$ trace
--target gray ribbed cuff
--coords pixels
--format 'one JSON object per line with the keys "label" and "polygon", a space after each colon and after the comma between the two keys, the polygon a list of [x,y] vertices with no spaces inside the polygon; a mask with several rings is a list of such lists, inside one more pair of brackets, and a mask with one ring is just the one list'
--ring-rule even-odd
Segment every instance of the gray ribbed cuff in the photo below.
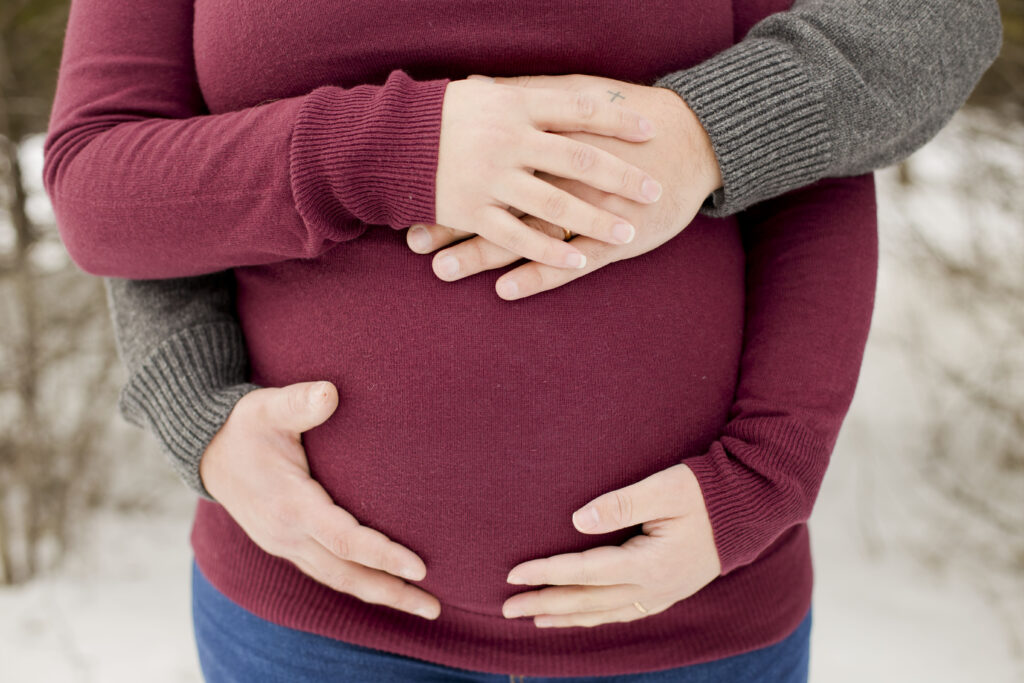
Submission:
{"label": "gray ribbed cuff", "polygon": [[120,393],[119,410],[126,420],[142,428],[151,427],[173,468],[186,485],[203,498],[216,502],[203,485],[199,475],[199,464],[206,447],[224,423],[239,398],[259,386],[245,381],[248,361],[242,332],[236,323],[213,323],[188,328],[164,340],[146,359],[139,370],[133,373]]}
{"label": "gray ribbed cuff", "polygon": [[673,90],[687,102],[709,134],[722,173],[723,187],[710,196],[700,212],[713,216],[732,215],[753,204],[821,179],[830,161],[831,147],[824,103],[793,55],[774,41],[749,38],[694,67],[664,75],[652,85]]}

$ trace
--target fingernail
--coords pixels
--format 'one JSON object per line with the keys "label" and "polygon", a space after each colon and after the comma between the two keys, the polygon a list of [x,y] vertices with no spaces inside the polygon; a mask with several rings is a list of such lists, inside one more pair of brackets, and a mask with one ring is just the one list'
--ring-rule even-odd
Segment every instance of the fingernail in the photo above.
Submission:
{"label": "fingernail", "polygon": [[650,201],[657,201],[660,197],[662,193],[662,187],[658,182],[651,179],[645,179],[642,184],[641,192],[644,197]]}
{"label": "fingernail", "polygon": [[513,299],[518,296],[519,290],[517,283],[511,280],[507,280],[498,284],[498,293],[504,298],[509,299]]}
{"label": "fingernail", "polygon": [[514,618],[522,616],[522,611],[514,605],[510,606],[503,607],[503,615],[507,618]]}
{"label": "fingernail", "polygon": [[323,380],[312,385],[309,390],[308,403],[312,408],[320,405],[325,401],[328,388],[328,383]]}
{"label": "fingernail", "polygon": [[417,225],[410,228],[409,241],[412,247],[417,250],[427,250],[430,245],[430,239],[428,231],[422,226]]}
{"label": "fingernail", "polygon": [[451,255],[445,255],[438,261],[438,267],[442,275],[449,277],[456,275],[459,270],[459,262],[457,258]]}
{"label": "fingernail", "polygon": [[421,607],[414,610],[415,614],[424,618],[429,619],[434,619],[434,614],[432,608]]}
{"label": "fingernail", "polygon": [[654,126],[648,119],[641,117],[638,121],[638,126],[641,132],[645,135],[651,136],[654,132]]}
{"label": "fingernail", "polygon": [[574,524],[580,529],[586,530],[596,527],[599,521],[598,514],[596,508],[589,506],[574,513],[573,518]]}
{"label": "fingernail", "polygon": [[635,237],[635,229],[631,224],[620,222],[614,225],[612,229],[612,236],[620,243],[629,243]]}
{"label": "fingernail", "polygon": [[586,263],[586,259],[585,255],[578,253],[570,253],[565,257],[564,262],[568,267],[580,268],[584,267]]}
{"label": "fingernail", "polygon": [[523,584],[524,580],[518,574],[510,573],[507,577],[507,583],[514,584]]}
{"label": "fingernail", "polygon": [[420,572],[416,569],[412,567],[403,567],[400,571],[400,575],[407,579],[413,580],[417,580],[420,576]]}

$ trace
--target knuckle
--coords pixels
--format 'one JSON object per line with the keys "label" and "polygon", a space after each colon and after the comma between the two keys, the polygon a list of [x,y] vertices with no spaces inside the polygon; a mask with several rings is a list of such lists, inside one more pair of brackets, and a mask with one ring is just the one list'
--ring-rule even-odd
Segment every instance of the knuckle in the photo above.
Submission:
{"label": "knuckle", "polygon": [[307,393],[297,387],[293,387],[288,391],[287,398],[287,404],[288,410],[292,413],[302,413],[307,405]]}
{"label": "knuckle", "polygon": [[565,213],[568,207],[568,199],[564,194],[556,189],[552,189],[548,191],[544,201],[544,208],[550,220],[556,220],[562,217]]}
{"label": "knuckle", "polygon": [[367,601],[384,605],[393,606],[400,601],[400,593],[395,585],[390,582],[380,581],[371,581],[367,588]]}
{"label": "knuckle", "polygon": [[621,107],[617,107],[617,122],[619,127],[624,130],[632,129],[633,130],[637,129],[637,125],[638,117],[625,109]]}
{"label": "knuckle", "polygon": [[330,537],[331,551],[337,556],[344,559],[349,559],[351,556],[352,547],[349,539],[342,535],[336,534]]}
{"label": "knuckle", "polygon": [[596,157],[596,152],[594,148],[584,143],[576,143],[572,145],[571,158],[571,165],[574,170],[578,172],[585,172],[594,165]]}
{"label": "knuckle", "polygon": [[346,593],[354,596],[358,588],[353,576],[348,572],[344,570],[336,570],[327,574],[327,580],[328,584],[337,591]]}
{"label": "knuckle", "polygon": [[525,242],[524,236],[519,229],[510,231],[505,235],[504,242],[504,247],[509,250],[517,254],[520,254]]}
{"label": "knuckle", "polygon": [[593,578],[593,572],[588,557],[585,553],[582,557],[582,561],[580,565],[579,575],[579,581],[580,585],[590,585]]}
{"label": "knuckle", "polygon": [[611,236],[611,229],[616,220],[599,211],[590,210],[590,235],[596,236],[600,236],[600,241],[603,242]]}
{"label": "knuckle", "polygon": [[591,611],[595,611],[602,608],[602,604],[594,596],[588,592],[581,592],[579,602],[578,604],[581,611],[589,612]]}
{"label": "knuckle", "polygon": [[467,270],[471,267],[485,267],[487,264],[487,255],[483,247],[485,241],[481,239],[470,239],[463,243],[465,248],[469,254],[469,258],[465,259]]}
{"label": "knuckle", "polygon": [[630,191],[640,186],[641,182],[639,173],[633,168],[627,165],[625,165],[622,170],[620,182],[620,191]]}
{"label": "knuckle", "polygon": [[276,538],[290,535],[291,530],[298,528],[300,522],[301,514],[298,508],[293,502],[281,496],[270,501],[266,508],[272,523],[273,534]]}
{"label": "knuckle", "polygon": [[632,502],[629,496],[628,496],[616,490],[613,494],[613,499],[615,504],[614,509],[617,516],[617,521],[624,524],[632,521]]}
{"label": "knuckle", "polygon": [[582,92],[575,92],[572,98],[572,107],[577,117],[583,120],[589,120],[594,116],[597,107],[594,98],[587,94]]}

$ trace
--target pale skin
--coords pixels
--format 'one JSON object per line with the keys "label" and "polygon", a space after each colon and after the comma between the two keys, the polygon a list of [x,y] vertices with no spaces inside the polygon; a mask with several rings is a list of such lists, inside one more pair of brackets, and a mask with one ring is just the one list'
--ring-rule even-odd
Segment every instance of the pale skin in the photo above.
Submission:
{"label": "pale skin", "polygon": [[[505,147],[482,143],[487,134],[478,130],[464,145],[448,122],[449,100],[445,97],[437,181],[437,224],[424,227],[429,242],[413,247],[414,230],[407,231],[411,248],[420,254],[462,240],[434,256],[433,268],[441,279],[452,280],[527,258],[528,262],[503,275],[496,285],[499,295],[510,300],[558,287],[607,264],[650,251],[682,231],[721,180],[709,139],[686,103],[674,91],[584,75],[473,79],[448,84],[474,83],[463,101],[457,88],[451,112],[479,101],[500,102],[508,111]],[[310,475],[300,434],[326,421],[338,405],[337,389],[329,382],[303,382],[284,387],[253,390],[240,399],[200,460],[200,475],[207,489],[262,549],[289,560],[313,579],[368,602],[385,605],[432,619],[441,613],[438,599],[410,582],[425,578],[426,564],[411,550],[362,525],[334,502]],[[537,627],[587,626],[640,619],[663,611],[709,584],[722,571],[699,483],[690,468],[681,462],[629,486],[600,495],[575,513],[572,522],[581,533],[602,533],[641,524],[643,532],[622,544],[527,561],[509,569],[509,583],[550,587],[516,594],[502,605],[506,618],[531,617]],[[577,119],[523,113],[551,110],[536,103],[552,97],[576,112]],[[610,230],[621,218],[634,227],[632,240],[618,243]],[[664,188],[656,202],[643,195],[644,181],[659,178]],[[438,267],[445,254],[459,259],[459,273],[447,276]],[[513,151],[515,131],[532,140],[532,146]],[[586,256],[583,267],[574,267],[563,258],[574,251]],[[473,152],[506,150],[492,159],[471,161]],[[473,127],[472,114],[452,114],[449,120]],[[538,138],[540,127],[558,124],[564,130]],[[598,513],[595,527],[581,526],[591,507]],[[521,108],[509,107],[516,93],[530,93]],[[637,121],[648,119],[659,135],[646,135]],[[515,280],[519,292],[508,297],[500,285]],[[493,109],[493,119],[482,128],[493,132],[501,111]],[[631,107],[625,119],[605,108],[625,109]],[[546,154],[562,155],[562,160],[536,161]],[[566,242],[561,225],[578,235]],[[573,141],[577,146],[564,146],[552,138]],[[502,94],[488,101],[488,89]]]}

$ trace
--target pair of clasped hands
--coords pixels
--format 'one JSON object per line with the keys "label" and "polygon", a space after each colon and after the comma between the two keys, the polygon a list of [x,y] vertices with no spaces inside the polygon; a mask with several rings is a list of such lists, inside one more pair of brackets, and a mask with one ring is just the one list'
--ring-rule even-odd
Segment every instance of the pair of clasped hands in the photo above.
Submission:
{"label": "pair of clasped hands", "polygon": [[[495,285],[500,297],[512,300],[552,289],[614,261],[633,257],[654,249],[682,231],[722,179],[708,136],[684,100],[672,90],[576,74],[492,79],[480,75],[448,83],[443,103],[436,183],[436,225],[412,226],[406,233],[411,250],[424,254],[457,241],[433,257],[435,275],[449,281],[525,259],[530,261],[502,275]],[[316,581],[358,598],[433,619],[441,613],[438,598],[409,582],[425,578],[426,565],[414,552],[355,520],[311,477],[300,435],[327,420],[338,405],[337,389],[329,382],[302,382],[279,388],[261,388],[242,396],[200,460],[200,476],[206,488],[261,549],[288,560]],[[643,532],[622,544],[527,561],[511,568],[508,583],[551,586],[514,595],[502,605],[505,618],[533,616],[536,627],[590,626],[651,616],[698,591],[720,574],[721,568],[704,499],[693,472],[682,462],[621,489],[601,495],[573,514],[573,523],[581,533],[605,533],[642,523]],[[576,234],[565,242],[563,226]]]}

